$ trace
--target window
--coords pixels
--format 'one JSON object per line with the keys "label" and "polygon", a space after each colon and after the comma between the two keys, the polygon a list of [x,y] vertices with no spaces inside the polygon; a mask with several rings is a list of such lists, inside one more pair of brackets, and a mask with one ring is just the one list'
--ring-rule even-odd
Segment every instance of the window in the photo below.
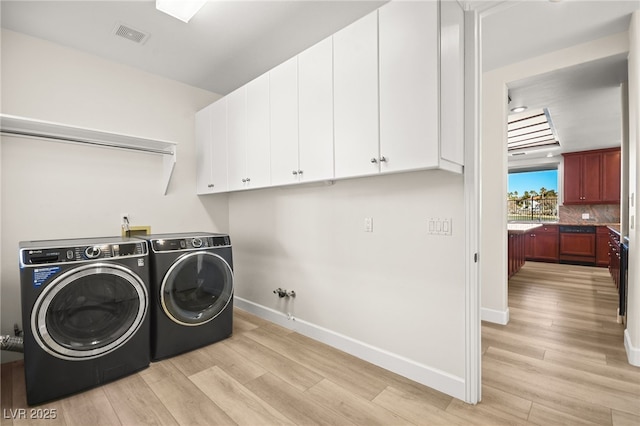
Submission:
{"label": "window", "polygon": [[508,204],[508,220],[513,221],[534,221],[549,222],[558,220],[558,172],[556,168],[549,170],[538,170],[530,171],[510,172],[508,176],[508,192],[507,196]]}

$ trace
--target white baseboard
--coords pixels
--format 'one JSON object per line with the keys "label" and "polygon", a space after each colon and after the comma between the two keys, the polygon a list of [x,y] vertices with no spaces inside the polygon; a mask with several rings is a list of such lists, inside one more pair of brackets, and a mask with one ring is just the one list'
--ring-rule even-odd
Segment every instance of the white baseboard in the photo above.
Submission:
{"label": "white baseboard", "polygon": [[481,320],[493,323],[504,325],[508,324],[509,320],[509,309],[502,311],[494,310],[486,308],[481,308]]}
{"label": "white baseboard", "polygon": [[269,321],[331,346],[419,383],[447,394],[461,400],[465,400],[465,384],[464,379],[419,363],[401,356],[373,346],[300,319],[296,318],[290,318],[278,311],[238,297],[234,297],[234,306]]}
{"label": "white baseboard", "polygon": [[625,329],[624,334],[624,344],[628,359],[629,363],[632,365],[640,367],[640,347],[634,347],[632,344],[631,339],[628,332],[628,329]]}

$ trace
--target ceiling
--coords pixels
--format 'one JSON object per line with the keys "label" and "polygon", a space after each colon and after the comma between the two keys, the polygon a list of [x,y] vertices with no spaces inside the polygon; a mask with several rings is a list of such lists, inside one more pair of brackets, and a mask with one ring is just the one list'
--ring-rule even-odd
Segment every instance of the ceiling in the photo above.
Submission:
{"label": "ceiling", "polygon": [[[154,1],[65,1],[1,0],[0,5],[1,23],[4,28],[41,38],[223,95],[230,92],[382,5],[386,1],[316,1],[308,0],[286,1],[209,1],[188,24],[182,22],[156,10]],[[482,61],[485,72],[532,57],[627,30],[631,12],[640,9],[640,0],[613,1],[609,0],[514,0],[496,1],[473,0],[461,2],[480,11],[482,18]],[[626,80],[626,58],[607,59],[509,84],[512,103],[524,104],[531,108],[548,107],[563,150],[574,151],[620,144],[620,113],[619,83]],[[122,24],[149,35],[142,45],[114,35],[115,28]]]}
{"label": "ceiling", "polygon": [[[619,56],[596,61],[509,83],[510,108],[524,104],[529,110],[547,108],[560,143],[559,148],[521,150],[527,155],[509,157],[509,169],[529,168],[546,163],[557,163],[559,153],[619,146],[621,139],[622,102],[620,84],[627,80],[627,57]],[[628,30],[631,12],[640,9],[640,0],[614,1],[564,0],[559,2],[545,1],[510,1],[479,4],[478,9],[482,11],[482,58],[484,71],[488,71],[550,52]],[[551,153],[554,158],[546,158]]]}
{"label": "ceiling", "polygon": [[[223,95],[225,95],[377,8],[385,2],[377,1],[209,1],[187,24],[155,9],[155,1],[51,1],[11,1],[1,0],[1,27],[51,41]],[[114,29],[120,24],[150,35],[143,45],[114,35]]]}

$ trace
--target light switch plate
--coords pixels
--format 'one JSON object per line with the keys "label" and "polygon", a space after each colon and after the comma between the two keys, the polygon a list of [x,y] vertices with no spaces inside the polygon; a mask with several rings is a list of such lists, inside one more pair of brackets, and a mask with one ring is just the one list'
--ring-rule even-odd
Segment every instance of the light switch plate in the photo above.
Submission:
{"label": "light switch plate", "polygon": [[365,217],[364,222],[364,231],[367,232],[373,232],[373,218],[369,217]]}
{"label": "light switch plate", "polygon": [[431,217],[428,221],[428,234],[435,235],[452,235],[452,218],[447,218]]}
{"label": "light switch plate", "polygon": [[588,220],[590,217],[589,213],[582,213],[582,219],[584,220]]}

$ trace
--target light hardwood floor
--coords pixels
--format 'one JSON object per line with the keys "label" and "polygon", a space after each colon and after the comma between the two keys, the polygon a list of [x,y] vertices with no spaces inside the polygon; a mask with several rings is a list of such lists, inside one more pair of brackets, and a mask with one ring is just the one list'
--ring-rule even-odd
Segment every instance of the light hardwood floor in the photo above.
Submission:
{"label": "light hardwood floor", "polygon": [[26,408],[23,369],[21,362],[2,365],[1,390],[2,424],[121,425],[161,424],[182,425],[222,425],[328,424],[345,425],[526,424],[555,425],[559,424],[640,425],[640,368],[628,365],[623,345],[623,327],[616,323],[617,294],[606,269],[529,262],[509,282],[510,323],[506,326],[485,323],[482,328],[483,402],[472,406],[236,309],[233,336],[226,340],[165,361],[154,363],[147,369],[107,385],[37,407],[56,410],[56,420],[7,420],[18,408]]}

